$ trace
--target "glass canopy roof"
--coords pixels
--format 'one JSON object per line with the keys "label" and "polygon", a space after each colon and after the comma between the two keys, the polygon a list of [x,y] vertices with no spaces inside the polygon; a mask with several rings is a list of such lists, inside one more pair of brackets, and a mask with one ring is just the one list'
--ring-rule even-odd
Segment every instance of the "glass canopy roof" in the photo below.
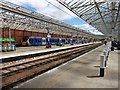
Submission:
{"label": "glass canopy roof", "polygon": [[55,0],[57,1],[64,6],[74,13],[79,17],[90,24],[91,25],[97,29],[105,35],[111,35],[115,37],[116,35],[117,37],[118,32],[120,29],[120,0]]}
{"label": "glass canopy roof", "polygon": [[39,13],[32,11],[20,6],[3,0],[4,1],[0,1],[0,28],[3,28],[8,27],[12,29],[23,30],[29,31],[42,32],[47,33],[49,29],[50,34],[51,33],[56,34],[68,35],[76,37],[77,35],[78,37],[85,36],[94,36],[94,35],[90,33],[80,29],[71,25],[66,24],[55,19],[51,18]]}

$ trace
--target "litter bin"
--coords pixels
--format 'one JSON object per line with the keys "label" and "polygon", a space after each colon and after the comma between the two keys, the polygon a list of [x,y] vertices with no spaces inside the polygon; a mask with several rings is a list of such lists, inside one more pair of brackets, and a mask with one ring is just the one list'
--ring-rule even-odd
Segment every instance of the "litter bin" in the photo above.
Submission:
{"label": "litter bin", "polygon": [[16,50],[15,39],[16,38],[11,38],[9,39],[11,42],[11,50],[14,51]]}
{"label": "litter bin", "polygon": [[7,45],[8,44],[4,43],[2,45],[2,51],[5,52],[7,51]]}
{"label": "litter bin", "polygon": [[14,42],[15,44],[15,39],[13,38],[6,38],[7,46],[7,51],[14,51],[15,49],[15,45]]}
{"label": "litter bin", "polygon": [[11,43],[7,43],[7,51],[11,51]]}
{"label": "litter bin", "polygon": [[15,44],[12,43],[11,46],[11,50],[14,51],[16,50],[16,48]]}

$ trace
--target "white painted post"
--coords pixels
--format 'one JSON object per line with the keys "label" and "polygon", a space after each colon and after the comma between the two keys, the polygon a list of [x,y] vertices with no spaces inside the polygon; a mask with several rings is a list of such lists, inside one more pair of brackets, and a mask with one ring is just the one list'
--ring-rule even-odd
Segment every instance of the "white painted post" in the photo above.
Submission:
{"label": "white painted post", "polygon": [[104,50],[103,55],[104,53],[105,64],[105,68],[107,64],[107,55],[108,51]]}
{"label": "white painted post", "polygon": [[105,61],[105,57],[106,56],[102,55],[100,57],[100,77],[104,77],[104,71]]}
{"label": "white painted post", "polygon": [[106,57],[107,54],[107,51],[105,50],[104,49],[103,53]]}

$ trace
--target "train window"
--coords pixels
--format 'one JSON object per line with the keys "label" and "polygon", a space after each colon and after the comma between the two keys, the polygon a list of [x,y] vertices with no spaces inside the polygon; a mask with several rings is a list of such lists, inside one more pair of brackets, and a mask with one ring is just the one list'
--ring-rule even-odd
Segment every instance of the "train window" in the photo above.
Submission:
{"label": "train window", "polygon": [[52,42],[52,39],[49,39],[50,42]]}
{"label": "train window", "polygon": [[50,42],[53,42],[53,39],[51,37]]}
{"label": "train window", "polygon": [[57,39],[57,42],[59,42],[59,39]]}
{"label": "train window", "polygon": [[29,40],[30,43],[33,43],[33,39],[31,37]]}
{"label": "train window", "polygon": [[41,38],[38,38],[38,42],[41,42]]}
{"label": "train window", "polygon": [[54,42],[56,42],[56,39],[54,39]]}
{"label": "train window", "polygon": [[54,38],[53,41],[54,42],[55,42]]}
{"label": "train window", "polygon": [[62,42],[65,42],[64,38],[63,40],[62,38]]}
{"label": "train window", "polygon": [[54,42],[57,42],[57,39],[54,39]]}
{"label": "train window", "polygon": [[58,39],[56,39],[56,42],[58,42]]}

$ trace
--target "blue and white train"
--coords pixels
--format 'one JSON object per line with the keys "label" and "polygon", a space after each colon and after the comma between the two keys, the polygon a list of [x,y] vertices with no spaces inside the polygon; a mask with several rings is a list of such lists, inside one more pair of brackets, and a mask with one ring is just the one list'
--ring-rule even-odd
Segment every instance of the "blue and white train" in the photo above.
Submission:
{"label": "blue and white train", "polygon": [[37,46],[48,45],[48,44],[52,45],[56,45],[61,46],[65,44],[74,44],[81,43],[80,39],[72,38],[74,39],[68,38],[46,38],[48,37],[44,38],[46,37],[41,37],[29,36],[25,36],[24,38],[23,36],[22,43],[21,41],[22,46]]}

